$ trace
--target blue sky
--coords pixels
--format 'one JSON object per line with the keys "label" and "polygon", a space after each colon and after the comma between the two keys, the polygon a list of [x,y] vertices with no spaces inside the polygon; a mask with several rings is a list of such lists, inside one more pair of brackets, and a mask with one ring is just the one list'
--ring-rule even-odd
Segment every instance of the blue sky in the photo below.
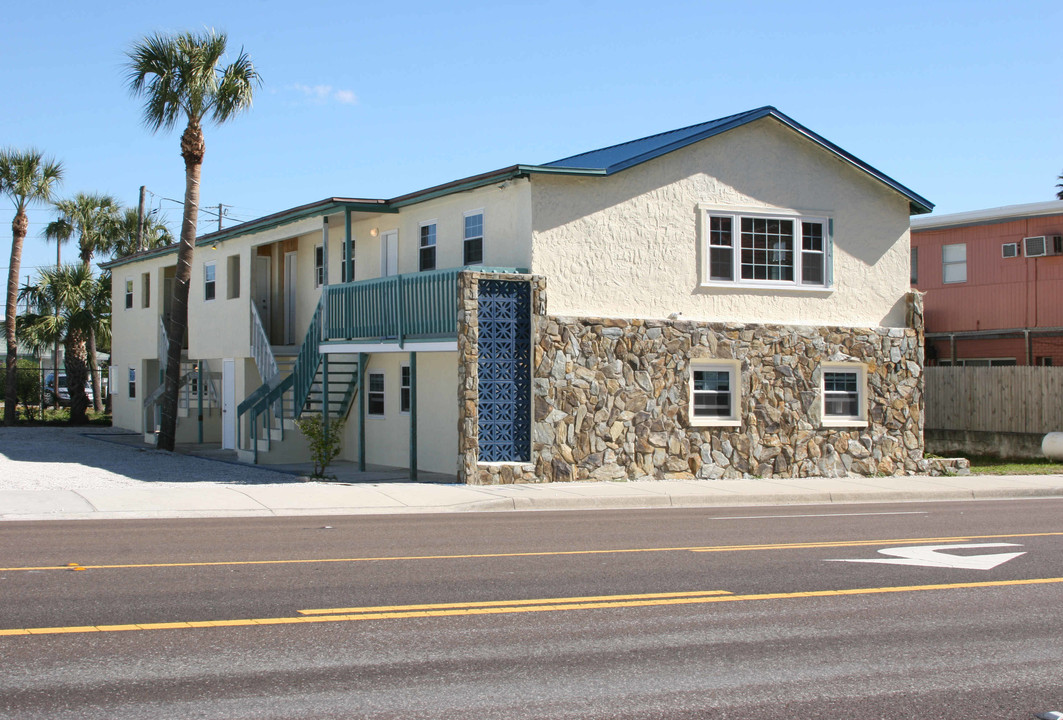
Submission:
{"label": "blue sky", "polygon": [[[233,53],[243,45],[264,77],[252,111],[225,126],[207,129],[201,198],[203,206],[227,205],[225,226],[330,196],[389,197],[516,163],[544,163],[575,153],[767,105],[777,108],[937,204],[940,213],[1054,199],[1056,178],[1063,169],[1063,71],[1058,34],[1063,20],[1060,0],[1003,2],[638,2],[419,2],[387,3],[242,0],[158,4],[141,2],[76,3],[58,0],[50,3],[10,2],[0,14],[0,147],[39,147],[66,165],[63,197],[79,191],[106,192],[135,207],[140,184],[177,231],[184,183],[178,132],[151,134],[141,123],[141,105],[125,90],[124,51],[145,34],[214,27],[228,33]],[[21,276],[55,260],[55,248],[39,237],[54,213],[45,208],[33,210]],[[0,200],[0,277],[7,277],[13,204]],[[201,212],[201,232],[216,228],[216,218]]]}

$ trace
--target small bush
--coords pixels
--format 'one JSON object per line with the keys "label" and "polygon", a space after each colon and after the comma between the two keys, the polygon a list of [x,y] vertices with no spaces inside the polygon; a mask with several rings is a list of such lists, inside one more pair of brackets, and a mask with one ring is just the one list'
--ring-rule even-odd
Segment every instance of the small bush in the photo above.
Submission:
{"label": "small bush", "polygon": [[314,468],[311,477],[318,479],[336,479],[334,475],[326,475],[325,472],[331,462],[339,453],[344,423],[342,419],[330,420],[327,431],[325,429],[322,416],[317,414],[306,414],[296,421],[296,425],[308,441]]}

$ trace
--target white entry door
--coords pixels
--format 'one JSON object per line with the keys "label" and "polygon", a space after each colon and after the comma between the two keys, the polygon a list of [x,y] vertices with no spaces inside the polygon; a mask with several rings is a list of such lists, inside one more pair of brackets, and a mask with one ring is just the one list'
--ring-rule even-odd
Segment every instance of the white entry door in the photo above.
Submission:
{"label": "white entry door", "polygon": [[398,256],[398,232],[394,230],[381,233],[381,276],[383,277],[397,274]]}
{"label": "white entry door", "polygon": [[297,253],[289,252],[284,255],[285,285],[284,289],[285,305],[284,319],[285,318],[284,339],[285,345],[294,345],[296,341],[295,334],[297,289],[296,285],[297,271]]}
{"label": "white entry door", "polygon": [[235,361],[231,359],[223,359],[222,364],[222,449],[236,449],[236,423],[237,419],[235,395]]}

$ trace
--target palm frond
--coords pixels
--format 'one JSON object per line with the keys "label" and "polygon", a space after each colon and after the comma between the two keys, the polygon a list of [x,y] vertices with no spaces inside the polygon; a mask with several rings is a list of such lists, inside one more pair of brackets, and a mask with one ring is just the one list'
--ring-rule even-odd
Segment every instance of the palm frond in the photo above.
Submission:
{"label": "palm frond", "polygon": [[6,195],[14,201],[17,212],[22,212],[30,204],[49,201],[55,188],[62,181],[63,165],[53,159],[47,158],[38,149],[17,150],[13,148],[0,149],[0,194]]}

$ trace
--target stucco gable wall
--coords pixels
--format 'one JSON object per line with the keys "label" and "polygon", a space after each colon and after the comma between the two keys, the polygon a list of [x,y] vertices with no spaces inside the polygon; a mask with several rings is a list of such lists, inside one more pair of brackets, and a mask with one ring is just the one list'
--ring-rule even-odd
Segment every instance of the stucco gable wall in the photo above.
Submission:
{"label": "stucco gable wall", "polygon": [[[908,288],[908,200],[771,119],[763,119],[605,178],[534,176],[532,187],[533,229],[533,272],[550,278],[550,312],[578,316],[663,318],[677,312],[690,319],[851,326],[903,326],[905,294]],[[780,208],[832,216],[834,221],[834,290],[813,292],[699,287],[698,205]]]}

